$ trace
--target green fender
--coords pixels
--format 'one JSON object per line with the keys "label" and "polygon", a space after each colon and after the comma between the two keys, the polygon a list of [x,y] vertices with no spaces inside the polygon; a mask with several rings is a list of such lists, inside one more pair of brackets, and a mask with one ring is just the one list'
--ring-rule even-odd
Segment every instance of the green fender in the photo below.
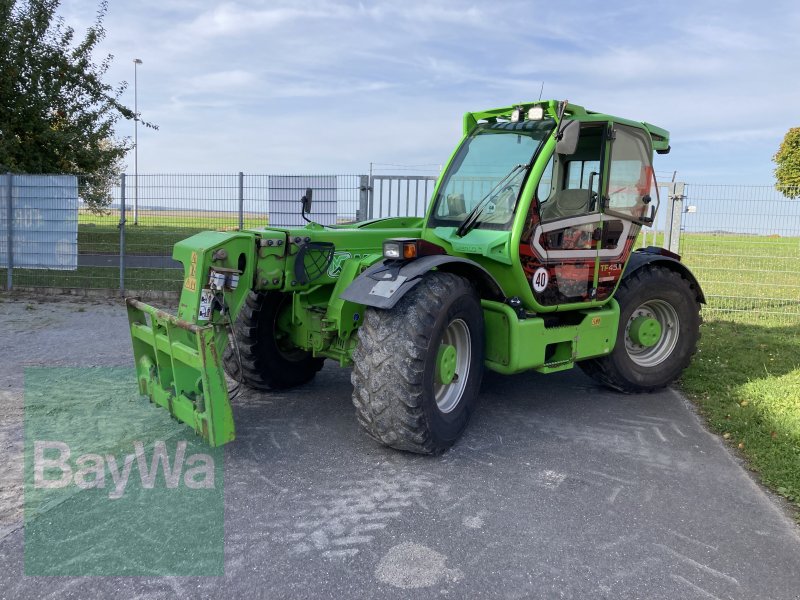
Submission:
{"label": "green fender", "polygon": [[706,300],[701,287],[697,279],[687,266],[680,261],[680,255],[671,252],[662,248],[654,246],[648,246],[647,248],[639,249],[633,252],[627,264],[622,277],[624,279],[628,277],[648,264],[654,264],[674,271],[682,275],[689,281],[693,288],[697,293],[697,298],[700,303],[706,304]]}
{"label": "green fender", "polygon": [[461,275],[475,283],[482,298],[492,300],[502,301],[505,297],[502,288],[493,276],[483,267],[477,263],[468,259],[445,255],[432,255],[408,261],[401,261],[389,259],[376,263],[361,273],[344,291],[340,297],[345,300],[367,306],[384,309],[392,309],[401,298],[420,282],[422,275],[434,269]]}

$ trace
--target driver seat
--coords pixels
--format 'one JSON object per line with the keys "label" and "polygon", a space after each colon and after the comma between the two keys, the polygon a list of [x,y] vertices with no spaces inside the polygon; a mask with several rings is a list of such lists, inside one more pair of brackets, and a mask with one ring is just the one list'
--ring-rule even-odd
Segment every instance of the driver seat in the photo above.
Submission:
{"label": "driver seat", "polygon": [[589,197],[589,189],[577,188],[579,189],[565,189],[558,192],[541,206],[541,221],[549,221],[569,217],[579,216],[588,213]]}

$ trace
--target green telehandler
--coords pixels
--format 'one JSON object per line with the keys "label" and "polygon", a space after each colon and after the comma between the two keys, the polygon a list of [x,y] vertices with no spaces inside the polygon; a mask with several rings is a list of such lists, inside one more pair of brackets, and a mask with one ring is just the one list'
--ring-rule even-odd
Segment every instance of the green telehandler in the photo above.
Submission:
{"label": "green telehandler", "polygon": [[590,111],[566,101],[546,100],[464,114],[463,137],[437,181],[425,216],[384,218],[328,227],[313,222],[311,188],[298,206],[308,225],[298,228],[269,227],[237,231],[202,232],[176,244],[172,256],[184,265],[184,279],[176,317],[129,297],[127,306],[140,391],[215,446],[234,440],[235,432],[226,374],[237,384],[268,391],[296,387],[312,380],[327,358],[352,367],[353,401],[359,423],[372,438],[393,448],[431,455],[449,448],[462,434],[476,405],[484,367],[506,375],[531,370],[550,373],[572,368],[576,363],[595,380],[623,392],[651,391],[672,383],[689,363],[699,338],[700,306],[705,300],[699,284],[677,255],[657,247],[633,249],[641,226],[653,224],[659,201],[652,164],[653,152],[669,152],[669,132],[656,126]]}

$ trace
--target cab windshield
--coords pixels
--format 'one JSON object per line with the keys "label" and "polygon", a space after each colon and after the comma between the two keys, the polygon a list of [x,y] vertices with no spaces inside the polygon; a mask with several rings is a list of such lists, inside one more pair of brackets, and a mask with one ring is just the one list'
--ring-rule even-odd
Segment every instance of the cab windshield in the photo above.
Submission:
{"label": "cab windshield", "polygon": [[540,147],[550,134],[555,124],[554,120],[548,120],[480,124],[460,147],[440,185],[431,217],[431,225],[436,226],[459,226],[479,203],[484,201],[474,226],[495,229],[503,229],[511,223],[518,197],[528,172],[528,168],[515,168],[521,165],[529,165]]}

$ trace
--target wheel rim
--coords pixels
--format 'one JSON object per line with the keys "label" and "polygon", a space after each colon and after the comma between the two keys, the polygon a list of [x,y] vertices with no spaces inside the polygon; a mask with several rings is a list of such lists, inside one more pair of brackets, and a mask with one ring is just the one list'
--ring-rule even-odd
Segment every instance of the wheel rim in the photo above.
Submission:
{"label": "wheel rim", "polygon": [[[635,364],[644,367],[654,367],[665,361],[672,353],[678,343],[680,321],[677,312],[672,305],[663,300],[651,300],[642,304],[633,311],[626,325],[625,334],[625,348],[628,355]],[[632,325],[636,330],[639,324],[646,320],[656,320],[660,326],[660,337],[653,343],[646,345],[639,343],[639,336],[632,334]]]}
{"label": "wheel rim", "polygon": [[[468,381],[471,362],[471,338],[469,329],[465,321],[461,319],[455,319],[447,326],[436,352],[436,372],[434,376],[434,395],[437,406],[442,413],[449,413],[457,406],[462,397]],[[441,382],[440,365],[440,358],[444,355],[452,357],[452,351],[449,347],[455,350],[455,362],[454,375],[445,374],[445,379],[451,381],[446,384]]]}

